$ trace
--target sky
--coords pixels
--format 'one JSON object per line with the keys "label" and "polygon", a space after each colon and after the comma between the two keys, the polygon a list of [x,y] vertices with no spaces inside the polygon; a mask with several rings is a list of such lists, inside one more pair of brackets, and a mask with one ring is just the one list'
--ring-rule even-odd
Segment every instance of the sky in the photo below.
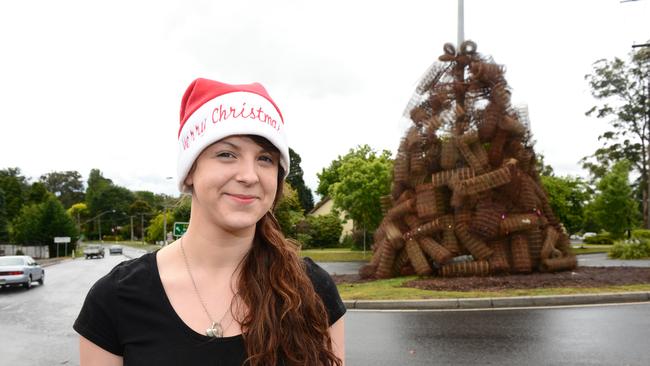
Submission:
{"label": "sky", "polygon": [[[315,191],[318,181],[316,174],[350,149],[362,144],[395,152],[407,126],[401,116],[421,76],[443,51],[444,42],[457,42],[457,0],[421,1],[161,1],[66,1],[0,1],[0,168],[17,167],[34,181],[47,172],[77,170],[86,179],[91,169],[100,169],[105,177],[126,188],[178,195],[175,179],[180,100],[187,86],[198,76],[235,84],[261,82],[283,112],[290,146],[301,156],[305,183]],[[527,105],[536,149],[557,174],[586,176],[578,161],[600,147],[597,137],[608,128],[606,122],[584,115],[596,103],[584,78],[598,59],[626,58],[632,45],[650,41],[650,0],[622,3],[617,0],[530,1],[502,0],[465,0],[465,39],[476,41],[479,52],[504,65],[514,104]]]}

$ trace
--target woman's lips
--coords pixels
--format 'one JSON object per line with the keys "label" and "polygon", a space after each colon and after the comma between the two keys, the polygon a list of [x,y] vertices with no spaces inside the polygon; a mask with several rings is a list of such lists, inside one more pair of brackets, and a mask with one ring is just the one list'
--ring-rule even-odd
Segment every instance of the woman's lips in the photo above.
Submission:
{"label": "woman's lips", "polygon": [[230,197],[235,201],[241,203],[245,204],[253,202],[256,198],[256,196],[247,195],[235,194],[226,194]]}

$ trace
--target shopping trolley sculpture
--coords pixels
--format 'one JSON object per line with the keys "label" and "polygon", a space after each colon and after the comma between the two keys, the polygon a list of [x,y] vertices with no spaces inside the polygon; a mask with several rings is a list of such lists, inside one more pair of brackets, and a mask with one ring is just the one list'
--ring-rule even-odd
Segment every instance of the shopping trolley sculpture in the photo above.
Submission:
{"label": "shopping trolley sculpture", "polygon": [[568,270],[576,267],[576,258],[570,251],[569,240],[560,223],[553,213],[539,178],[536,161],[525,116],[510,104],[510,94],[504,75],[504,68],[476,52],[476,44],[465,40],[458,51],[450,44],[444,45],[444,53],[422,78],[405,112],[412,123],[401,141],[395,161],[391,195],[381,198],[385,216],[374,236],[372,260],[359,271],[362,277],[386,278],[413,273],[420,275],[464,276]]}

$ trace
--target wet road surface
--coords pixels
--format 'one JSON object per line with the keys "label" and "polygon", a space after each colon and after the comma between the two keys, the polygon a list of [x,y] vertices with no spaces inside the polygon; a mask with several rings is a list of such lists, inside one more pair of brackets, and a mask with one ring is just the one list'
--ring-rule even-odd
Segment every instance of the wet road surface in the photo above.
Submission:
{"label": "wet road surface", "polygon": [[[349,311],[346,316],[346,338],[347,366],[416,365],[646,365],[650,364],[650,354],[647,350],[650,337],[650,303],[630,305],[564,308],[473,311],[416,312],[371,312]],[[119,255],[107,256],[103,259],[66,261],[46,268],[45,286],[35,285],[30,291],[19,288],[0,290],[0,365],[24,366],[41,365],[78,365],[78,335],[71,328],[87,292],[94,282],[127,257]]]}
{"label": "wet road surface", "polygon": [[62,365],[78,365],[78,335],[71,327],[77,316],[87,292],[97,279],[109,272],[111,268],[127,258],[120,255],[109,256],[107,252],[105,259],[79,259],[45,267],[45,283],[41,286],[35,283],[32,289],[13,288],[0,290],[0,365],[24,366],[41,365],[45,366]]}
{"label": "wet road surface", "polygon": [[630,305],[598,306],[560,308],[465,311],[373,312],[349,311],[346,320],[346,348],[348,365],[369,366],[408,365],[624,365],[650,365],[650,303]]}

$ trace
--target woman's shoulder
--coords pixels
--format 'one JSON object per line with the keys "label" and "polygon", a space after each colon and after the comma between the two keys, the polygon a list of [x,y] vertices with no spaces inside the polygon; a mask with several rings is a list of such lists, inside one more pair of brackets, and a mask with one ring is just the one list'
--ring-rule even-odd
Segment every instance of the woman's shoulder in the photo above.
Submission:
{"label": "woman's shoulder", "polygon": [[93,287],[96,288],[116,288],[132,282],[150,278],[155,268],[155,252],[147,253],[139,257],[123,261],[115,266],[104,276],[97,281]]}
{"label": "woman's shoulder", "polygon": [[309,257],[303,257],[302,260],[305,266],[306,271],[311,280],[314,285],[319,284],[326,284],[333,281],[331,277],[327,271],[326,271]]}
{"label": "woman's shoulder", "polygon": [[338,290],[334,281],[328,272],[326,271],[309,257],[304,257],[303,261],[305,265],[306,272],[312,283],[315,291],[321,298],[328,313],[330,326],[338,320],[347,311],[339,294]]}

